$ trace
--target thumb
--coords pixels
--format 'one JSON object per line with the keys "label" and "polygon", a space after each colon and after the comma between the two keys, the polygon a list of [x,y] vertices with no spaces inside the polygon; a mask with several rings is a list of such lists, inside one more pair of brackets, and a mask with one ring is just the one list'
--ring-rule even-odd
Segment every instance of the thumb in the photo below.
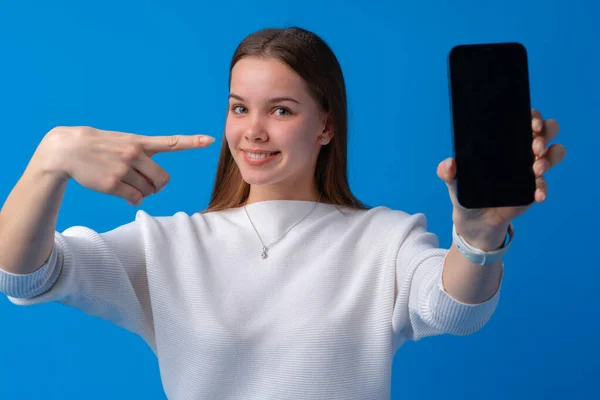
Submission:
{"label": "thumb", "polygon": [[453,158],[447,158],[438,165],[437,172],[438,177],[447,185],[451,199],[453,204],[457,204],[456,189],[456,164]]}

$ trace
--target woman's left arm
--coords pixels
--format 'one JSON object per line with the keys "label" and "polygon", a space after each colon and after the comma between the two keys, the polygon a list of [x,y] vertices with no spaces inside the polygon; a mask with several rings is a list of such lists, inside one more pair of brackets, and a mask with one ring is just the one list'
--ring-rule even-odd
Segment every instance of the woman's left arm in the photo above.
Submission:
{"label": "woman's left arm", "polygon": [[[455,299],[461,302],[469,304],[480,304],[492,298],[499,289],[503,272],[503,264],[502,260],[498,260],[491,264],[484,266],[470,262],[458,249],[454,243],[453,243],[445,259],[442,274],[442,284],[446,292]],[[495,241],[498,245],[488,245],[478,246],[473,244],[471,245],[485,251],[496,249],[504,242],[507,230],[500,233],[500,239]]]}
{"label": "woman's left arm", "polygon": [[[438,176],[447,184],[453,207],[453,219],[457,232],[469,245],[484,251],[495,250],[502,246],[506,238],[508,227],[512,220],[526,212],[532,206],[487,208],[483,209],[465,209],[457,201],[455,180],[456,168],[454,160],[448,159],[438,165]],[[483,266],[470,262],[453,243],[448,253],[443,266],[442,279],[444,290],[452,297],[464,303],[479,304],[493,297],[499,288],[503,272],[502,260]],[[548,188],[543,175],[565,158],[566,148],[560,144],[547,145],[558,135],[559,125],[554,119],[544,120],[538,111],[532,109],[532,146],[536,159],[533,167],[536,177],[535,202],[543,202],[547,196]]]}

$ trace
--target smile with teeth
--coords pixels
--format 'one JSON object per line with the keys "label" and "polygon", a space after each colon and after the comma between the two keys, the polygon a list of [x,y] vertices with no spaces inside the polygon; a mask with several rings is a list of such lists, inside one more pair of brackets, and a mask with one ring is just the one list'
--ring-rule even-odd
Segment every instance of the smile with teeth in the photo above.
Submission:
{"label": "smile with teeth", "polygon": [[257,159],[263,159],[275,154],[277,153],[256,153],[246,152],[246,154],[250,157],[248,158]]}

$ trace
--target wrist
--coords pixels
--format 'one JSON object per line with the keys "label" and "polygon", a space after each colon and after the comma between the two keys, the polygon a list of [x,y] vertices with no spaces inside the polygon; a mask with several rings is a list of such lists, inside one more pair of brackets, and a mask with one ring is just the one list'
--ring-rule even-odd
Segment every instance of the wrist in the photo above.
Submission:
{"label": "wrist", "polygon": [[53,139],[51,134],[47,134],[39,145],[31,159],[27,169],[34,170],[36,175],[48,177],[56,181],[57,184],[62,184],[68,181],[71,176],[67,170],[64,162],[65,158],[61,156],[60,149],[57,144],[58,139]]}
{"label": "wrist", "polygon": [[494,243],[494,239],[491,239],[491,236],[483,240],[479,237],[476,239],[471,239],[472,243],[468,243],[457,231],[456,224],[453,224],[453,231],[452,233],[453,243],[468,261],[474,264],[485,265],[491,265],[501,260],[509,248],[514,236],[514,230],[512,224],[509,224],[507,229],[506,236],[509,240],[505,243],[501,243],[496,246],[498,242]]}
{"label": "wrist", "polygon": [[70,175],[57,163],[50,157],[46,157],[41,154],[35,154],[32,158],[26,170],[30,175],[34,175],[44,179],[51,179],[57,187],[65,183],[70,179]]}
{"label": "wrist", "polygon": [[466,243],[475,248],[485,251],[493,251],[502,248],[505,243],[510,223],[506,223],[498,226],[490,227],[470,227],[463,225],[456,225],[456,231],[463,239]]}

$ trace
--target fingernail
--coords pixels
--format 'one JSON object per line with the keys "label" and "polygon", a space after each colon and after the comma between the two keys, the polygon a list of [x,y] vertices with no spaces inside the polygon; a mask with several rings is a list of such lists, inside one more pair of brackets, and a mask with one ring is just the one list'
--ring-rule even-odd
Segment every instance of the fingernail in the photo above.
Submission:
{"label": "fingernail", "polygon": [[206,136],[201,136],[199,140],[201,144],[206,145],[212,144],[215,140],[215,138],[214,137]]}
{"label": "fingernail", "polygon": [[452,166],[452,159],[449,159],[445,161],[446,166],[447,168],[451,168]]}
{"label": "fingernail", "polygon": [[540,131],[542,128],[542,122],[538,119],[534,119],[534,128],[536,131]]}

